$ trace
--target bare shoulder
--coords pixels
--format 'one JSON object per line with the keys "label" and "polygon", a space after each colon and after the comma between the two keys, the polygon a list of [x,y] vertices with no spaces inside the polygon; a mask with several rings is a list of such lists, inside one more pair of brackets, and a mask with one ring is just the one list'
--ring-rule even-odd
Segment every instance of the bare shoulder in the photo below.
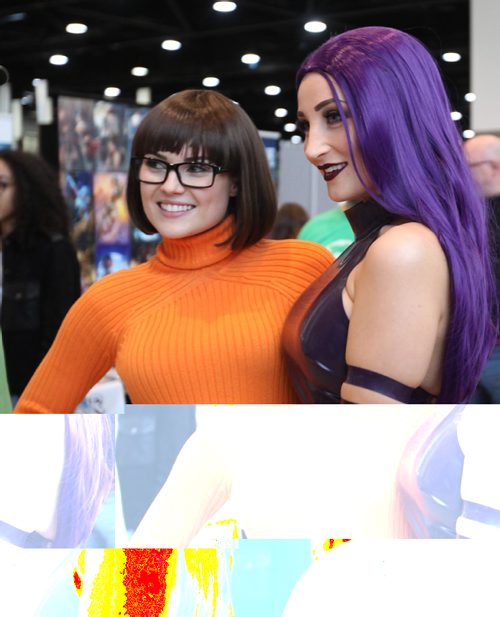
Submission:
{"label": "bare shoulder", "polygon": [[414,222],[410,222],[391,227],[384,232],[380,236],[370,247],[363,262],[365,268],[378,270],[394,276],[417,273],[433,272],[433,275],[441,274],[447,277],[448,269],[446,255],[437,237],[434,232],[422,224]]}

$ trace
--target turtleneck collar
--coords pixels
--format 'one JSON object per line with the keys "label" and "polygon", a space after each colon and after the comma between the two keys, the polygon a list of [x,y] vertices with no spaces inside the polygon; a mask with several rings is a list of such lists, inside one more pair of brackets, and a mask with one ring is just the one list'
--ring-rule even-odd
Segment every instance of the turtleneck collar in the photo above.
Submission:
{"label": "turtleneck collar", "polygon": [[189,237],[174,239],[164,238],[158,248],[155,256],[162,264],[172,268],[189,270],[193,270],[211,266],[225,259],[233,253],[230,244],[222,246],[215,246],[225,240],[231,235],[234,223],[234,216],[227,216],[222,222],[207,231]]}
{"label": "turtleneck collar", "polygon": [[389,223],[397,217],[386,210],[375,201],[361,201],[346,210],[345,214],[353,230],[357,240],[365,236],[375,229]]}

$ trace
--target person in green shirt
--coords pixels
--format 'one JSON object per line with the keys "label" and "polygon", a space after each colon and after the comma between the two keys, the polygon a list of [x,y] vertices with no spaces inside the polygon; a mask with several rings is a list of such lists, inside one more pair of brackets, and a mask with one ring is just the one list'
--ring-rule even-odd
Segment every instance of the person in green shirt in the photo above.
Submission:
{"label": "person in green shirt", "polygon": [[9,390],[6,373],[2,339],[0,334],[0,413],[10,413],[12,410],[11,400]]}
{"label": "person in green shirt", "polygon": [[298,239],[313,241],[323,245],[337,258],[354,240],[354,234],[341,206],[320,213],[305,223],[299,232]]}

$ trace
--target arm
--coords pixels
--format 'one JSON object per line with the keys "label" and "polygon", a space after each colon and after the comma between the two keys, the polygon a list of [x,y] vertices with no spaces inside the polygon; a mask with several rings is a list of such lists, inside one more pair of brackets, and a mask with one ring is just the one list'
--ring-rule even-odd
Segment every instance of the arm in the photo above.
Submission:
{"label": "arm", "polygon": [[[345,291],[352,299],[352,309],[346,349],[346,363],[350,366],[364,368],[397,381],[411,388],[422,387],[433,393],[439,392],[445,339],[449,312],[449,284],[448,267],[445,255],[436,237],[429,229],[418,223],[408,223],[390,229],[374,242],[364,259],[352,273]],[[344,383],[341,392],[342,398],[353,403],[381,403],[398,401],[372,390]]]}
{"label": "arm", "polygon": [[131,540],[130,546],[142,548],[153,547],[179,548],[186,547],[198,532],[229,498],[231,488],[228,470],[221,455],[223,444],[212,431],[198,429],[186,442],[178,456],[169,476],[140,523]]}
{"label": "arm", "polygon": [[75,301],[79,298],[81,292],[80,281],[80,270],[75,250],[70,241],[64,238],[60,238],[51,242],[49,257],[45,266],[41,289],[40,314],[40,362],[48,351],[66,314]]}
{"label": "arm", "polygon": [[15,408],[15,413],[72,413],[88,391],[106,372],[113,365],[118,335],[110,319],[115,317],[108,308],[106,300],[106,290],[95,284],[72,307],[64,320],[52,346],[25,389]]}

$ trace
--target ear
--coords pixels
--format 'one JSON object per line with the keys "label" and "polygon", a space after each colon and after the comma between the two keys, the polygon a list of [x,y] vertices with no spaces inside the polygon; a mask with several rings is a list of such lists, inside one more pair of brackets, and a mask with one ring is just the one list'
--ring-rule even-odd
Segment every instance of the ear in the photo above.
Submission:
{"label": "ear", "polygon": [[238,184],[237,180],[233,179],[231,179],[230,189],[229,192],[229,196],[232,197],[236,196],[238,193]]}

